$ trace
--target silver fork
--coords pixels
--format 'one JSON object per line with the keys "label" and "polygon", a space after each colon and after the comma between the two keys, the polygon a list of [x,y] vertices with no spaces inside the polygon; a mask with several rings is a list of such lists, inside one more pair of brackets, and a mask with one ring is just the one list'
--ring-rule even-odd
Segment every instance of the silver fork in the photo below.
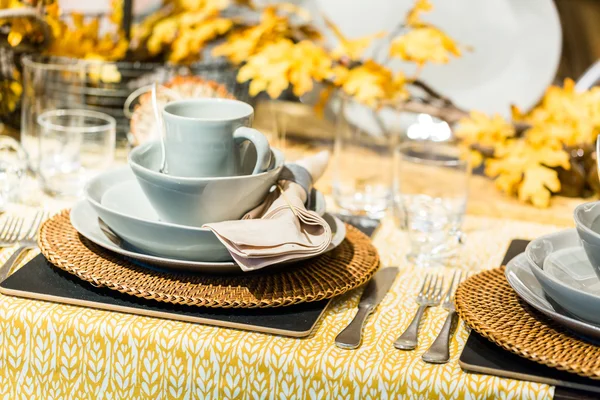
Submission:
{"label": "silver fork", "polygon": [[14,265],[26,251],[33,249],[37,247],[37,241],[36,239],[37,233],[42,223],[45,219],[47,215],[45,212],[39,211],[35,215],[27,232],[23,238],[18,241],[19,246],[15,252],[10,257],[5,264],[0,267],[0,282],[4,281],[9,274]]}
{"label": "silver fork", "polygon": [[[449,344],[455,330],[458,317],[455,311],[454,302],[454,298],[455,290],[461,282],[467,275],[457,271],[454,274],[448,290],[442,303],[442,307],[448,310],[448,315],[440,332],[428,350],[423,354],[422,359],[426,362],[440,364],[448,362],[450,357]],[[458,279],[456,283],[456,287],[454,287],[454,282],[458,275]]]}
{"label": "silver fork", "polygon": [[401,336],[394,342],[394,347],[403,350],[412,350],[416,348],[418,343],[418,333],[420,321],[425,312],[428,307],[440,305],[443,287],[443,277],[441,278],[428,274],[425,278],[416,299],[416,301],[419,307],[411,323]]}
{"label": "silver fork", "polygon": [[17,217],[10,215],[5,218],[3,223],[0,228],[0,247],[9,247],[17,243],[21,236],[21,232],[24,221],[24,218]]}

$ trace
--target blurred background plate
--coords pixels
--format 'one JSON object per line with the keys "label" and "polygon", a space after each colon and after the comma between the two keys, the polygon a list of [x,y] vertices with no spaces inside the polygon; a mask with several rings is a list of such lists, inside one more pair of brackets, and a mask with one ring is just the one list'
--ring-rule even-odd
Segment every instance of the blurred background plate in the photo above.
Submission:
{"label": "blurred background plate", "polygon": [[[510,116],[510,105],[515,104],[523,110],[528,110],[537,103],[547,86],[552,83],[560,61],[562,38],[560,22],[556,8],[552,0],[488,0],[483,2],[476,0],[460,0],[450,1],[432,0],[434,10],[424,16],[424,20],[437,26],[466,47],[461,58],[453,59],[447,65],[427,65],[422,72],[422,79],[453,100],[457,106],[467,109],[475,109],[488,113],[498,112],[505,116]],[[330,18],[350,39],[383,31],[391,32],[404,20],[405,14],[413,4],[413,0],[377,0],[349,2],[345,0],[304,0],[302,4]],[[365,57],[385,58],[387,45],[374,43]],[[397,70],[411,71],[403,62],[393,61],[388,65]],[[335,42],[331,32],[326,39]],[[384,49],[378,53],[378,46]]]}

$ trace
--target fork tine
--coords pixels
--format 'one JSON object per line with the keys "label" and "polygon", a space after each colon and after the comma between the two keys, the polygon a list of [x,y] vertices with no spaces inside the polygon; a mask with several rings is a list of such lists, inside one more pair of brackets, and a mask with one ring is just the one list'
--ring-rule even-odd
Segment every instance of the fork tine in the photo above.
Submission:
{"label": "fork tine", "polygon": [[444,297],[447,301],[452,296],[454,283],[458,274],[459,280],[458,282],[460,282],[460,275],[463,272],[455,271],[450,282],[449,288]]}
{"label": "fork tine", "polygon": [[9,232],[9,228],[11,223],[13,222],[14,216],[10,215],[11,216],[7,216],[4,220],[4,223],[0,229],[0,238],[1,240],[5,240],[8,232]]}
{"label": "fork tine", "polygon": [[434,279],[432,279],[432,285],[428,288],[427,297],[430,298],[432,297],[436,289],[436,287],[438,283],[439,276],[437,275],[436,274]]}
{"label": "fork tine", "polygon": [[30,228],[26,235],[27,240],[28,239],[33,239],[37,233],[38,230],[43,220],[44,216],[44,212],[40,211],[38,211],[34,217],[31,224]]}
{"label": "fork tine", "polygon": [[444,283],[444,277],[442,276],[440,280],[440,284],[435,297],[439,299],[441,299],[442,293],[443,293]]}
{"label": "fork tine", "polygon": [[431,276],[430,274],[427,274],[424,279],[423,282],[423,283],[419,291],[419,295],[424,295],[426,292],[425,288],[428,283],[429,285],[429,283]]}
{"label": "fork tine", "polygon": [[[464,279],[467,277],[468,277],[468,273],[463,271],[461,271],[456,284],[456,289],[458,289],[458,287],[463,280]],[[455,289],[452,293],[451,300],[453,301],[454,298],[456,293],[456,291]]]}
{"label": "fork tine", "polygon": [[19,240],[21,236],[21,232],[24,220],[23,218],[15,218],[15,222],[14,223],[11,227],[10,237],[9,240],[14,241],[15,241]]}
{"label": "fork tine", "polygon": [[9,225],[8,226],[6,231],[5,232],[5,239],[9,241],[12,239],[12,236],[16,225],[18,221],[18,217],[13,217],[15,218],[12,218]]}

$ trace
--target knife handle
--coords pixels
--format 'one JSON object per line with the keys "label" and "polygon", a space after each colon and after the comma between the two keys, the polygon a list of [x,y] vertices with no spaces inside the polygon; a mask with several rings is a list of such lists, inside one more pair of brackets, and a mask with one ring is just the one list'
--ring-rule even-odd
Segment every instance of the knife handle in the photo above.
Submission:
{"label": "knife handle", "polygon": [[367,318],[373,311],[374,307],[359,307],[358,311],[353,320],[349,323],[347,327],[339,333],[335,340],[335,344],[340,348],[345,349],[357,349],[361,343],[364,324]]}
{"label": "knife handle", "polygon": [[456,326],[457,315],[455,311],[450,311],[440,332],[428,350],[423,354],[422,358],[425,362],[438,364],[447,363],[450,357],[449,350],[450,341]]}

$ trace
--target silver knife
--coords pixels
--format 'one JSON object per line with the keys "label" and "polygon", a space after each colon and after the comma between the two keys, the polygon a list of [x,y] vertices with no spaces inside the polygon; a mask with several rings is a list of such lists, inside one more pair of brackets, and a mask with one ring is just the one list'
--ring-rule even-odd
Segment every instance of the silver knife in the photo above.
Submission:
{"label": "silver knife", "polygon": [[397,267],[388,267],[378,271],[366,285],[358,306],[358,311],[355,317],[345,329],[339,333],[335,340],[336,346],[343,349],[357,349],[361,343],[364,324],[367,318],[374,310],[383,299],[391,287],[398,273]]}

